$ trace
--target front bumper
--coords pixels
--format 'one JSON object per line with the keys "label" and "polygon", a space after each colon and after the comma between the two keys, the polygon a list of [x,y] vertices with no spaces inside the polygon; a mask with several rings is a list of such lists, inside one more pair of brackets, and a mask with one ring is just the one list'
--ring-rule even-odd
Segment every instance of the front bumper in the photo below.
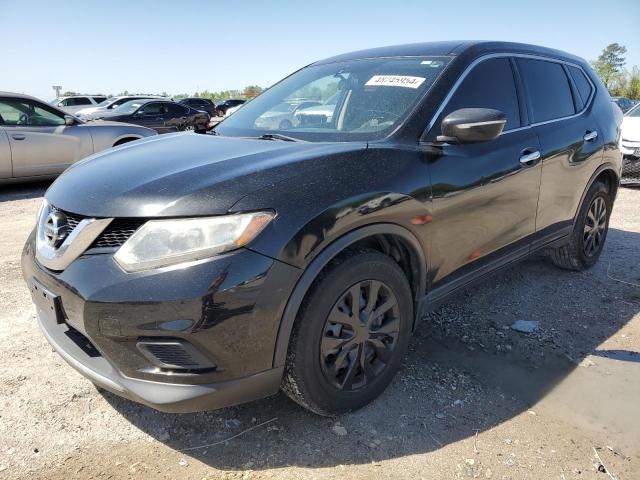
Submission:
{"label": "front bumper", "polygon": [[[278,392],[283,368],[273,368],[273,356],[281,315],[289,295],[299,275],[299,270],[249,250],[243,250],[176,268],[168,268],[132,274],[124,272],[115,262],[111,254],[82,255],[62,272],[52,272],[42,267],[34,258],[33,233],[24,248],[22,258],[23,277],[32,286],[34,281],[59,298],[61,314],[56,317],[38,307],[38,322],[48,341],[72,367],[101,387],[121,396],[166,412],[187,412],[214,409],[257,399]],[[138,346],[141,339],[159,341],[170,339],[188,343],[216,367],[201,370],[161,368],[151,363]]]}
{"label": "front bumper", "polygon": [[623,158],[623,163],[621,177],[621,184],[640,184],[640,157],[629,155],[625,155]]}

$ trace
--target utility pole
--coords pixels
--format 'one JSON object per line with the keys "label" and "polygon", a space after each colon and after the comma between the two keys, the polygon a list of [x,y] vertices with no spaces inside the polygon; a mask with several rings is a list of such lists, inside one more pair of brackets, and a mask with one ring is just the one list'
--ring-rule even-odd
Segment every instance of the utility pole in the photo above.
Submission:
{"label": "utility pole", "polygon": [[56,98],[60,97],[60,92],[62,88],[62,86],[52,86],[56,93]]}

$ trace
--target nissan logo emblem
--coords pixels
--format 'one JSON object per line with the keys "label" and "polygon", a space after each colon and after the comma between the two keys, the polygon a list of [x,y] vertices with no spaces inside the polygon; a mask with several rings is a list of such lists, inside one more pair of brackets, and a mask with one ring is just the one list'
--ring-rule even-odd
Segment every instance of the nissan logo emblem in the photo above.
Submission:
{"label": "nissan logo emblem", "polygon": [[50,247],[57,248],[62,244],[68,233],[68,223],[67,218],[63,213],[57,212],[51,212],[47,217],[44,226],[44,236],[47,243]]}

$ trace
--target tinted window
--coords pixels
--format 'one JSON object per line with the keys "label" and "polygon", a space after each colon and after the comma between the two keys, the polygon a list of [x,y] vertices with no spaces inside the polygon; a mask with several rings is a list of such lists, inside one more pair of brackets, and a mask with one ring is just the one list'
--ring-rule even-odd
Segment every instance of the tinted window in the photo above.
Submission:
{"label": "tinted window", "polygon": [[62,104],[65,106],[73,106],[90,105],[92,104],[88,97],[76,97],[75,98],[71,98],[64,100],[66,101]]}
{"label": "tinted window", "polygon": [[558,63],[547,61],[517,58],[518,64],[529,95],[532,109],[533,119],[535,123],[566,117],[574,114],[575,110],[569,82],[562,65]]}
{"label": "tinted window", "polygon": [[176,103],[177,104],[165,104],[168,110],[169,114],[178,116],[178,115],[182,116],[187,114],[188,113],[188,109],[181,105]]}
{"label": "tinted window", "polygon": [[165,111],[163,104],[159,103],[150,103],[140,108],[140,112],[145,115],[156,115],[164,113]]}
{"label": "tinted window", "polygon": [[441,118],[454,111],[463,108],[489,108],[501,111],[506,115],[507,120],[504,130],[519,128],[521,124],[517,93],[512,70],[509,60],[505,58],[489,59],[480,63],[469,73],[446,106]]}
{"label": "tinted window", "polygon": [[96,103],[100,103],[106,100],[106,97],[102,96],[94,96],[93,99]]}
{"label": "tinted window", "polygon": [[591,85],[584,74],[581,69],[572,66],[568,66],[569,71],[572,78],[575,84],[577,89],[583,105],[587,102],[591,94],[592,89]]}

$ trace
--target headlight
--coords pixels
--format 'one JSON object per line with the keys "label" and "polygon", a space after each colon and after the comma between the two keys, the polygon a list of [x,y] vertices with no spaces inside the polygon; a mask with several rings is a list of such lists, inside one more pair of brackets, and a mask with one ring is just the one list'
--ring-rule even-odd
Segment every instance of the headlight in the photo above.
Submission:
{"label": "headlight", "polygon": [[255,212],[242,214],[198,218],[148,221],[125,242],[115,254],[115,259],[122,268],[130,272],[166,266],[205,258],[242,247],[255,238],[275,216],[272,212]]}

